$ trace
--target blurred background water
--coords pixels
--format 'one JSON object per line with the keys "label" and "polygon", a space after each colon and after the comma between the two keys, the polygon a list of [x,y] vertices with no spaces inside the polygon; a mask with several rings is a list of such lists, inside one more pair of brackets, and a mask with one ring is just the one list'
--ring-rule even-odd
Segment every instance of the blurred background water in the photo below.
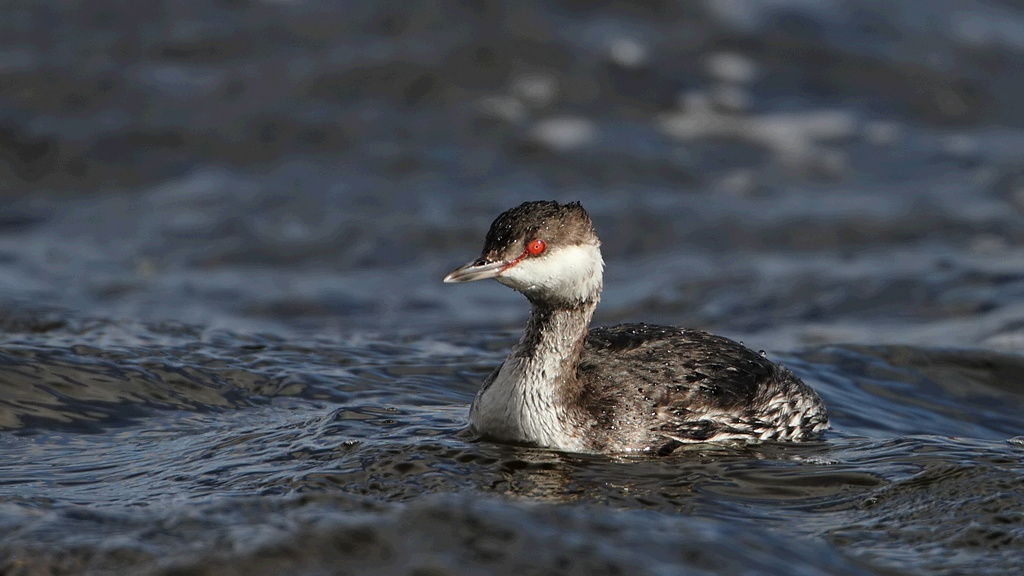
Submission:
{"label": "blurred background water", "polygon": [[[0,572],[7,574],[481,574],[737,574],[1017,574],[1024,561],[1024,160],[1024,6],[1008,1],[732,0],[339,2],[230,0],[207,2],[11,1],[0,20]],[[444,287],[439,278],[477,254],[490,221],[505,208],[533,199],[581,200],[595,220],[607,263],[605,292],[596,322],[643,321],[700,327],[768,351],[822,393],[834,425],[822,443],[735,448],[703,447],[660,459],[582,456],[478,442],[461,433],[472,394],[516,338],[528,310],[522,297],[493,283]]]}

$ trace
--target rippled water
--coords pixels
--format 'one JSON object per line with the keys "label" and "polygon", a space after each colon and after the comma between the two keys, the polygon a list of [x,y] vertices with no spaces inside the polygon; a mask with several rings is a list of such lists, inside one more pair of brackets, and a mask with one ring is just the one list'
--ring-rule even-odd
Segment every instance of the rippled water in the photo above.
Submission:
{"label": "rippled water", "polygon": [[3,366],[3,481],[4,567],[14,571],[117,571],[274,573],[297,561],[307,570],[526,570],[583,571],[677,570],[860,573],[910,566],[927,571],[1007,572],[1019,559],[1024,540],[1024,443],[1018,438],[1024,395],[1017,377],[1024,359],[1004,354],[893,347],[833,346],[781,358],[819,391],[832,409],[834,431],[821,443],[733,448],[698,447],[667,458],[582,456],[476,442],[460,433],[473,392],[514,336],[480,333],[383,339],[366,337],[326,339],[249,336],[184,327],[131,325],[7,335],[0,349]]}
{"label": "rippled water", "polygon": [[[0,465],[0,572],[7,574],[449,574],[506,573],[567,574],[1018,574],[1024,559],[1024,234],[1022,67],[1024,12],[1005,2],[653,2],[423,3],[167,2],[126,7],[97,0],[75,4],[40,2],[16,6],[0,19]],[[476,255],[491,218],[521,200],[582,200],[594,218],[608,265],[598,322],[641,321],[690,325],[731,336],[787,365],[824,397],[834,426],[821,442],[734,447],[699,446],[662,458],[575,455],[477,441],[463,432],[469,401],[515,340],[527,312],[522,297],[494,283],[444,287],[442,275]]]}

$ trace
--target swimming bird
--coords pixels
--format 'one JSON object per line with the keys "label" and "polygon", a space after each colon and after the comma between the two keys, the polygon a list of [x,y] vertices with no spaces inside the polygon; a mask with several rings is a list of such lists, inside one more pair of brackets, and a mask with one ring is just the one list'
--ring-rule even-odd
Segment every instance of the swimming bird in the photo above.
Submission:
{"label": "swimming bird", "polygon": [[602,291],[604,262],[590,216],[579,202],[562,204],[552,201],[526,202],[499,215],[488,230],[480,257],[445,276],[445,283],[467,282],[491,278],[525,295],[532,307],[523,336],[500,366],[486,379],[470,408],[470,429],[483,438],[581,453],[670,452],[686,443],[719,442],[801,441],[818,437],[828,426],[827,410],[816,393],[788,370],[731,339],[692,329],[639,323],[589,328]]}

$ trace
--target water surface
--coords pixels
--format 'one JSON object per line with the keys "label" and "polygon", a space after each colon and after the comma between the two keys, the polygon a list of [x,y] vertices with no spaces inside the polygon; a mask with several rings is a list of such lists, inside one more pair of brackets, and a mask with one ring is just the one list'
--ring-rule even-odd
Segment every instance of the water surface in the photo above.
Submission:
{"label": "water surface", "polygon": [[[0,572],[13,574],[465,574],[488,573],[599,574],[1017,574],[1024,559],[1024,250],[1020,33],[1024,12],[1003,2],[745,2],[688,3],[450,2],[417,4],[274,2],[121,6],[40,2],[13,8],[0,27],[0,376]],[[739,447],[696,446],[666,457],[581,455],[481,442],[463,432],[468,406],[481,382],[515,342],[526,317],[526,300],[495,283],[443,286],[443,274],[476,256],[492,218],[521,201],[545,198],[582,201],[594,218],[608,266],[598,323],[641,321],[692,326],[731,336],[785,364],[822,395],[834,425],[820,442]]]}

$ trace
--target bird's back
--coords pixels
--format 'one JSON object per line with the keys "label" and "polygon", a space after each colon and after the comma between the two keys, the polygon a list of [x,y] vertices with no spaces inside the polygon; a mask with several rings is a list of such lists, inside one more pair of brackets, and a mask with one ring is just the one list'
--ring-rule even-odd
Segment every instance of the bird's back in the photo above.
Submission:
{"label": "bird's back", "polygon": [[577,372],[584,391],[579,403],[595,423],[594,429],[606,432],[598,442],[604,449],[669,451],[683,443],[715,441],[800,440],[815,436],[827,427],[827,415],[823,404],[814,392],[790,372],[733,340],[696,330],[641,324],[628,324],[590,329]]}

